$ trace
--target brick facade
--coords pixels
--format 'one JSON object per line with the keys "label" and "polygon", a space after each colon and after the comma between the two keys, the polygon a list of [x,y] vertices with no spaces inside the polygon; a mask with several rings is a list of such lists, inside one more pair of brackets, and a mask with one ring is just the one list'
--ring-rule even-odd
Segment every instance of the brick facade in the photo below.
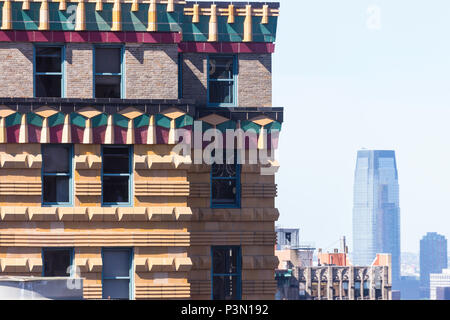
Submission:
{"label": "brick facade", "polygon": [[91,98],[93,94],[93,50],[91,44],[67,44],[66,47],[66,90],[66,98]]}
{"label": "brick facade", "polygon": [[33,44],[29,43],[0,43],[0,93],[0,97],[33,97]]}

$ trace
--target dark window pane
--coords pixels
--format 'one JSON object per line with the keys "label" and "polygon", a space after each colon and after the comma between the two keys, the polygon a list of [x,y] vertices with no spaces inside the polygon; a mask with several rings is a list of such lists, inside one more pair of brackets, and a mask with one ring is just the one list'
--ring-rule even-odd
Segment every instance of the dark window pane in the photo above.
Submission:
{"label": "dark window pane", "polygon": [[47,203],[65,202],[69,202],[69,188],[70,178],[65,176],[64,177],[56,176],[43,176],[43,201]]}
{"label": "dark window pane", "polygon": [[126,173],[130,173],[129,147],[117,148],[103,147],[103,173],[109,174]]}
{"label": "dark window pane", "polygon": [[226,274],[237,273],[238,271],[239,248],[229,247],[231,248],[213,248],[213,274]]}
{"label": "dark window pane", "polygon": [[209,84],[209,102],[212,103],[233,103],[233,98],[234,100],[233,93],[233,81],[210,81]]}
{"label": "dark window pane", "polygon": [[232,179],[228,180],[229,179],[222,179],[218,180],[213,178],[212,183],[212,202],[215,204],[236,204],[236,196],[237,192],[236,187],[236,180]]}
{"label": "dark window pane", "polygon": [[43,48],[36,48],[36,72],[43,72],[47,73],[52,72],[61,72],[62,68],[62,49],[57,47],[47,47]]}
{"label": "dark window pane", "polygon": [[95,73],[121,73],[121,48],[95,48]]}
{"label": "dark window pane", "polygon": [[36,75],[36,97],[61,97],[61,75]]}
{"label": "dark window pane", "polygon": [[69,268],[71,261],[71,256],[72,250],[68,249],[54,249],[50,250],[43,250],[44,260],[44,271],[43,273],[45,277],[70,276]]}
{"label": "dark window pane", "polygon": [[212,176],[215,177],[235,177],[236,175],[236,165],[234,164],[213,164],[212,167]]}
{"label": "dark window pane", "polygon": [[95,75],[95,94],[96,98],[121,98],[121,76],[103,76]]}
{"label": "dark window pane", "polygon": [[120,280],[103,280],[103,299],[114,299],[127,300],[130,298],[129,295],[129,280],[122,279]]}
{"label": "dark window pane", "polygon": [[49,145],[43,147],[43,155],[44,173],[70,173],[70,147],[63,145]]}
{"label": "dark window pane", "polygon": [[209,61],[209,75],[210,79],[233,79],[233,58],[210,58]]}
{"label": "dark window pane", "polygon": [[129,277],[130,273],[130,250],[105,250],[103,253],[103,276],[107,278],[110,277]]}
{"label": "dark window pane", "polygon": [[238,286],[238,277],[234,276],[213,276],[213,300],[235,300],[239,299]]}
{"label": "dark window pane", "polygon": [[102,186],[103,188],[103,202],[108,203],[125,203],[129,202],[129,176],[103,176]]}

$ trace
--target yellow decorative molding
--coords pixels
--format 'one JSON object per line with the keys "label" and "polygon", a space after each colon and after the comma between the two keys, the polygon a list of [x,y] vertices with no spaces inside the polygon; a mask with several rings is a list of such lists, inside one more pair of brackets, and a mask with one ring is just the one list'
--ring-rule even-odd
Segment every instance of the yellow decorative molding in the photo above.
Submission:
{"label": "yellow decorative molding", "polygon": [[132,4],[131,9],[132,12],[136,12],[139,11],[139,0],[132,0]]}
{"label": "yellow decorative molding", "polygon": [[209,32],[208,41],[211,42],[217,42],[218,40],[218,31],[217,12],[217,5],[213,4],[212,6],[211,4],[211,9],[209,25]]}
{"label": "yellow decorative molding", "polygon": [[22,10],[27,11],[25,10],[30,10],[30,0],[25,0],[23,1]]}
{"label": "yellow decorative molding", "polygon": [[223,209],[201,208],[192,208],[192,214],[191,221],[218,221],[241,222],[246,222],[277,221],[279,217],[279,213],[278,209],[274,208],[253,208],[231,209]]}
{"label": "yellow decorative molding", "polygon": [[75,158],[75,165],[76,169],[94,169],[98,170],[101,169],[102,161],[101,157],[96,155],[76,155]]}
{"label": "yellow decorative molding", "polygon": [[148,14],[148,24],[147,31],[152,32],[156,32],[157,30],[157,11],[156,0],[150,0],[150,2]]}
{"label": "yellow decorative molding", "polygon": [[78,181],[76,182],[75,195],[78,196],[101,196],[102,192],[102,190],[101,181]]}
{"label": "yellow decorative molding", "polygon": [[135,181],[135,196],[176,196],[185,197],[189,196],[189,182],[181,181],[148,181]]}
{"label": "yellow decorative molding", "polygon": [[36,169],[42,167],[42,155],[21,154],[13,155],[9,154],[5,152],[0,152],[0,168],[15,169]]}
{"label": "yellow decorative molding", "polygon": [[252,6],[250,5],[246,5],[245,14],[244,27],[244,31],[243,42],[250,42],[253,40],[252,21]]}
{"label": "yellow decorative molding", "polygon": [[90,230],[90,232],[35,232],[37,231],[15,233],[7,232],[2,232],[0,244],[0,247],[49,247],[53,246],[68,247],[95,247],[112,246],[116,247],[120,246],[127,247],[186,247],[190,246],[190,233],[186,232],[116,232],[110,231],[106,232],[102,232],[95,230]]}
{"label": "yellow decorative molding", "polygon": [[78,0],[77,10],[76,11],[75,30],[78,31],[84,31],[86,28],[86,22],[85,9],[85,5],[84,0]]}
{"label": "yellow decorative molding", "polygon": [[169,285],[149,284],[144,284],[136,283],[135,290],[135,297],[137,300],[142,299],[189,299],[191,296],[191,287],[189,283],[185,284],[178,284],[174,285],[168,284]]}
{"label": "yellow decorative molding", "polygon": [[59,0],[60,6],[59,4],[59,9],[60,11],[64,11],[67,10],[67,4],[66,0]]}
{"label": "yellow decorative molding", "polygon": [[266,198],[273,198],[277,196],[277,185],[275,184],[266,184],[257,183],[253,184],[242,184],[241,187],[241,197],[246,198],[244,197]]}
{"label": "yellow decorative molding", "polygon": [[42,0],[40,9],[39,20],[39,30],[49,30],[49,11],[48,0]]}
{"label": "yellow decorative molding", "polygon": [[111,31],[120,31],[122,30],[121,13],[121,4],[120,0],[115,0],[114,3],[114,5],[112,11],[112,24]]}
{"label": "yellow decorative molding", "polygon": [[97,257],[99,258],[76,258],[75,261],[75,265],[80,268],[81,273],[82,272],[94,272],[98,273],[102,272],[102,261],[101,257]]}
{"label": "yellow decorative molding", "polygon": [[184,157],[179,155],[168,155],[164,156],[154,155],[134,155],[135,170],[143,170],[150,169],[154,170],[169,169],[185,169],[189,167],[192,163],[191,157],[189,156]]}
{"label": "yellow decorative molding", "polygon": [[210,187],[211,189],[210,183],[191,183],[190,186],[190,192],[189,197],[200,198],[209,198],[210,196]]}
{"label": "yellow decorative molding", "polygon": [[187,257],[181,258],[175,257],[177,258],[169,257],[164,258],[158,257],[150,257],[146,258],[135,258],[135,272],[174,272],[176,271],[181,272],[185,272],[190,271],[192,267],[192,263],[191,259]]}
{"label": "yellow decorative molding", "polygon": [[279,262],[278,258],[275,256],[244,256],[242,259],[242,265],[243,269],[255,270],[266,269],[274,270],[278,266]]}
{"label": "yellow decorative molding", "polygon": [[191,219],[192,211],[190,207],[37,207],[15,206],[2,206],[0,209],[0,221],[57,221],[66,222],[87,221],[97,222],[101,221],[106,222],[116,222],[137,221],[141,222],[154,221],[187,221]]}
{"label": "yellow decorative molding", "polygon": [[1,29],[4,30],[8,30],[12,29],[12,16],[11,1],[9,0],[4,0],[2,11],[2,24]]}
{"label": "yellow decorative molding", "polygon": [[41,196],[41,188],[42,184],[41,181],[13,181],[15,182],[7,181],[0,181],[0,196]]}
{"label": "yellow decorative molding", "polygon": [[42,259],[38,258],[11,258],[0,258],[0,268],[1,272],[8,273],[14,273],[31,272],[35,273],[42,272]]}

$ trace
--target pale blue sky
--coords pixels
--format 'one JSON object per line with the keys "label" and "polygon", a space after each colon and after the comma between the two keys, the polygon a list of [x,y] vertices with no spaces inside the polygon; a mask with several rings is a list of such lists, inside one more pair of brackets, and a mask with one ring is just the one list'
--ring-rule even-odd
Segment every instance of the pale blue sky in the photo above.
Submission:
{"label": "pale blue sky", "polygon": [[[319,247],[331,249],[342,234],[346,235],[351,246],[352,232],[352,213],[353,179],[357,150],[363,147],[370,149],[392,149],[396,151],[399,174],[401,215],[402,251],[418,251],[420,238],[428,231],[435,231],[450,236],[450,23],[450,0],[281,0],[281,13],[277,35],[276,52],[273,58],[273,105],[285,108],[284,124],[280,139],[279,159],[281,167],[276,179],[280,189],[277,204],[281,214],[279,224],[288,227],[300,227],[301,241],[312,241]],[[368,24],[377,26],[370,6],[380,9],[380,29],[369,29]]]}
{"label": "pale blue sky", "polygon": [[[338,240],[341,235],[346,235],[351,245],[352,231],[352,207],[353,177],[357,150],[363,147],[370,149],[396,149],[399,174],[401,217],[402,251],[418,251],[420,238],[428,231],[435,231],[450,236],[450,43],[450,1],[442,0],[372,0],[281,0],[281,11],[273,69],[274,81],[274,106],[285,106],[285,121],[280,139],[279,157],[281,166],[277,179],[279,186],[278,206],[281,216],[279,222],[282,226],[300,227],[301,241],[314,241],[317,247],[328,247]],[[380,30],[369,29],[366,23],[373,21],[366,10],[374,5],[380,9]]]}

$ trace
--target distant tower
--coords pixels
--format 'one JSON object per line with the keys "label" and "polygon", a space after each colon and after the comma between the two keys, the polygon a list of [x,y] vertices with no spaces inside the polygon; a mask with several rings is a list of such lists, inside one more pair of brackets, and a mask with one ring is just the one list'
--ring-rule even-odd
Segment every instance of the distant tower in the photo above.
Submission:
{"label": "distant tower", "polygon": [[353,265],[370,266],[378,253],[390,253],[392,257],[392,282],[395,289],[400,278],[400,216],[398,175],[395,155],[395,151],[359,150],[357,156],[354,185],[353,228]]}
{"label": "distant tower", "polygon": [[420,290],[421,298],[430,298],[430,273],[440,273],[448,267],[447,246],[447,239],[442,235],[432,232],[433,233],[428,233],[420,240]]}

